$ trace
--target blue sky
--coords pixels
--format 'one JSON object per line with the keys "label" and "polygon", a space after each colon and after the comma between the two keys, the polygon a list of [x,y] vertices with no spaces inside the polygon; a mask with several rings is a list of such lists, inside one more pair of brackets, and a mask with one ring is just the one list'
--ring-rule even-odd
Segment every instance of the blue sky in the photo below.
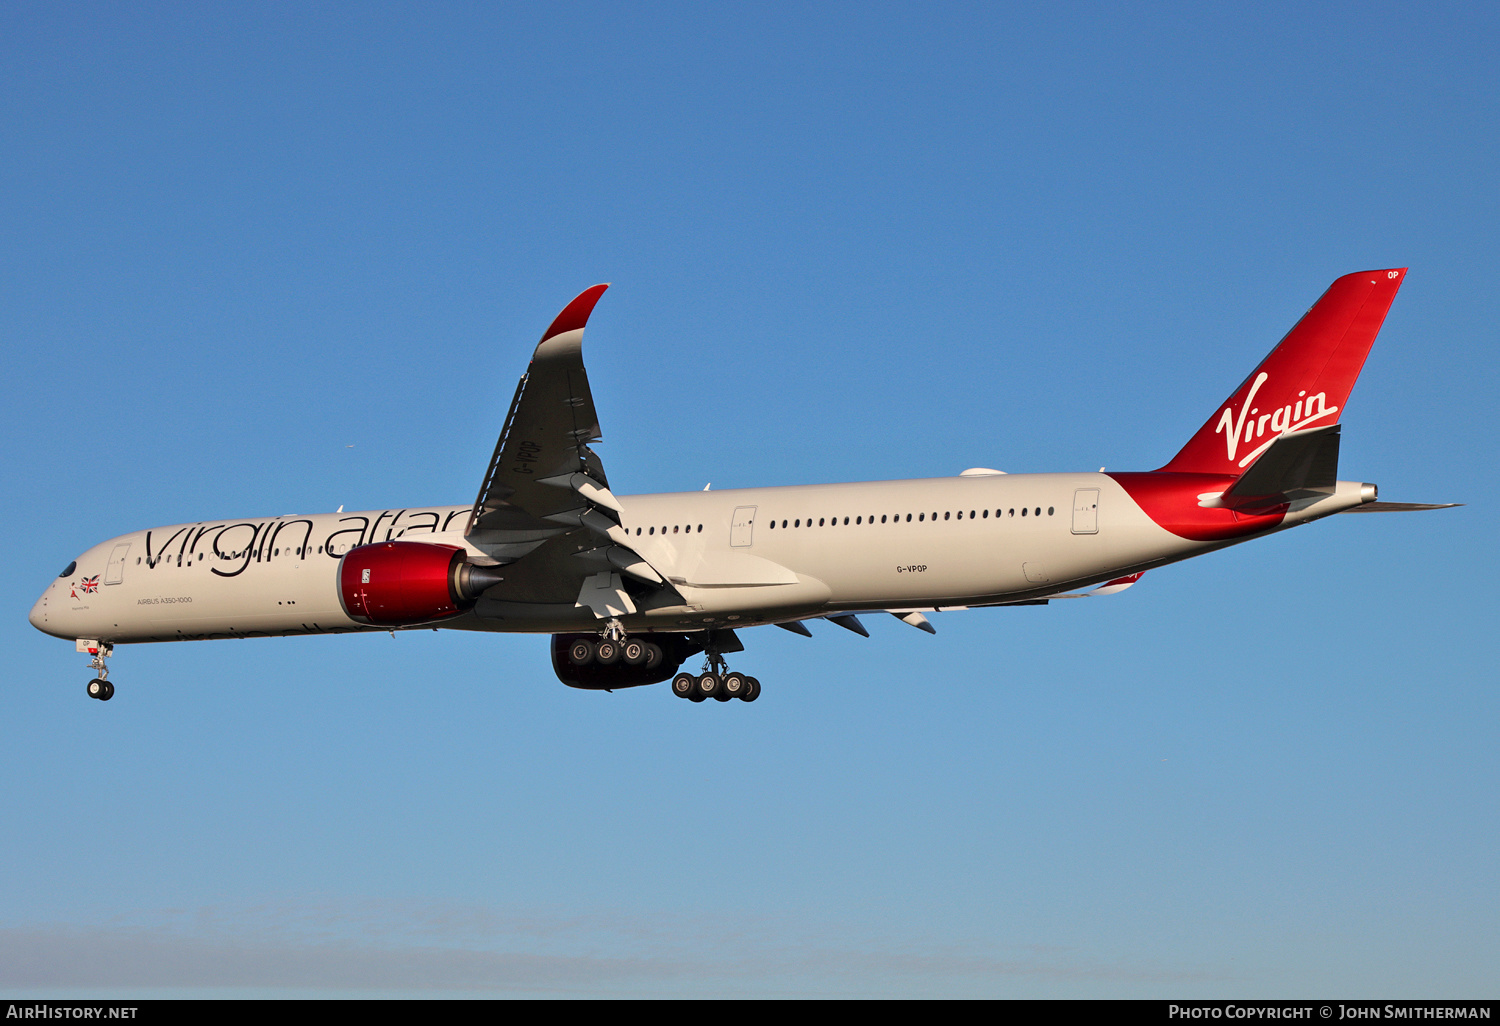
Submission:
{"label": "blue sky", "polygon": [[[0,993],[1047,996],[1493,996],[1500,959],[1496,750],[1494,481],[1500,92],[1492,69],[1500,18],[1484,5],[774,5],[13,5],[0,16],[0,448],[6,469],[0,749]],[[198,518],[471,501],[530,348],[555,312],[584,286],[610,280],[585,348],[617,493],[947,475],[978,464],[1013,471],[1159,467],[1340,273],[1411,266],[1344,418],[1341,476],[1379,482],[1384,499],[1469,503],[1441,514],[1341,517],[1160,571],[1110,601],[935,615],[936,638],[874,617],[869,641],[828,625],[811,640],[760,628],[739,660],[767,689],[756,705],[691,706],[657,686],[608,695],[570,691],[552,677],[544,638],[427,633],[120,648],[111,704],[87,701],[85,660],[25,622],[38,592],[79,550],[120,532]]]}

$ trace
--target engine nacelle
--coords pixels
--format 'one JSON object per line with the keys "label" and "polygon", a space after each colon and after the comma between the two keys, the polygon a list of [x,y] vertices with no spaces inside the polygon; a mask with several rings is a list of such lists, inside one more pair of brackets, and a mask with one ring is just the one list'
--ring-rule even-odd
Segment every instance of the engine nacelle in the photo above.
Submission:
{"label": "engine nacelle", "polygon": [[342,557],[339,564],[340,597],[345,613],[357,621],[378,626],[407,626],[453,617],[471,606],[484,590],[502,579],[497,568],[467,563],[464,549],[456,546],[404,541],[388,541],[355,548]]}
{"label": "engine nacelle", "polygon": [[569,649],[576,640],[598,641],[599,634],[553,634],[551,648],[554,670],[560,681],[570,687],[594,690],[607,690],[651,684],[666,680],[674,676],[684,660],[704,649],[686,635],[653,633],[638,637],[647,638],[662,649],[662,662],[653,667],[628,665],[624,663],[575,665],[569,658]]}

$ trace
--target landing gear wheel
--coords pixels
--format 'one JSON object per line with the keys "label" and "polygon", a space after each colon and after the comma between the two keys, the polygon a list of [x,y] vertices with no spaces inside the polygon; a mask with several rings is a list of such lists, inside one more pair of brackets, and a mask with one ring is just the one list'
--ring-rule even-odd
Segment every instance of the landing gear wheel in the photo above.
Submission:
{"label": "landing gear wheel", "polygon": [[748,676],[738,672],[730,672],[723,677],[722,689],[725,700],[743,697],[748,687]]}
{"label": "landing gear wheel", "polygon": [[97,677],[88,683],[87,692],[88,696],[95,699],[104,700],[105,696],[112,690],[106,681]]}
{"label": "landing gear wheel", "polygon": [[595,658],[598,663],[605,666],[612,665],[621,659],[621,646],[612,640],[604,639],[595,644]]}
{"label": "landing gear wheel", "polygon": [[753,702],[760,696],[761,690],[761,685],[757,678],[753,677],[747,677],[747,689],[739,696],[744,702]]}
{"label": "landing gear wheel", "polygon": [[594,661],[595,654],[594,645],[588,641],[579,639],[571,644],[568,651],[569,661],[576,666],[584,666]]}
{"label": "landing gear wheel", "polygon": [[114,685],[110,682],[106,680],[104,683],[104,692],[99,697],[101,701],[108,701],[113,697],[115,690]]}
{"label": "landing gear wheel", "polygon": [[695,693],[700,699],[717,698],[723,690],[722,680],[713,673],[705,673],[697,679]]}
{"label": "landing gear wheel", "polygon": [[696,684],[696,678],[688,673],[680,673],[673,679],[672,690],[675,695],[682,698],[689,698],[693,696]]}
{"label": "landing gear wheel", "polygon": [[621,653],[624,663],[630,666],[640,666],[646,662],[649,654],[646,642],[630,638],[621,645]]}
{"label": "landing gear wheel", "polygon": [[644,666],[649,670],[654,669],[663,663],[664,655],[660,646],[651,642],[645,643],[646,655]]}

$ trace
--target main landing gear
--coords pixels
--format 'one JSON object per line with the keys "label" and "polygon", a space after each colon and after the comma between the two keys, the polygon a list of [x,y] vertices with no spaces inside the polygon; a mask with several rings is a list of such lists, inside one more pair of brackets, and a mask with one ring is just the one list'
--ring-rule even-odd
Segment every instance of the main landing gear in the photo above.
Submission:
{"label": "main landing gear", "polygon": [[581,639],[574,641],[568,651],[569,662],[579,667],[595,664],[606,666],[618,663],[650,670],[660,665],[664,658],[663,650],[655,643],[627,637],[618,620],[611,620],[603,636],[596,641]]}
{"label": "main landing gear", "polygon": [[759,697],[761,690],[760,682],[754,677],[735,671],[729,671],[721,654],[711,648],[707,653],[703,674],[696,676],[686,672],[678,674],[672,681],[673,694],[694,702],[701,702],[710,698],[723,702],[738,698],[746,702],[753,702]]}
{"label": "main landing gear", "polygon": [[113,645],[101,641],[97,647],[89,649],[93,657],[88,666],[98,672],[98,676],[88,683],[87,690],[89,697],[103,701],[108,701],[113,697],[115,690],[114,685],[108,681],[108,670],[106,660],[112,653]]}

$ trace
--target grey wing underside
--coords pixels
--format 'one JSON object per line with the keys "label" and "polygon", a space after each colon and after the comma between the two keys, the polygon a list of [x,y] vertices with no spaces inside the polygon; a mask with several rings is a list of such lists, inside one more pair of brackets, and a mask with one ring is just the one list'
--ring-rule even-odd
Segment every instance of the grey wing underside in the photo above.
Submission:
{"label": "grey wing underside", "polygon": [[466,532],[548,530],[560,533],[558,522],[550,519],[574,510],[584,511],[591,504],[571,485],[572,474],[582,474],[600,489],[609,488],[605,470],[589,444],[602,438],[582,359],[580,344],[551,346],[550,339],[542,343],[519,384],[473,508]]}
{"label": "grey wing underside", "polygon": [[602,437],[582,357],[582,335],[590,313],[607,286],[601,284],[583,292],[559,314],[538,345],[526,373],[521,378],[465,530],[466,538],[500,564],[526,562],[512,575],[513,585],[500,584],[486,593],[490,599],[505,599],[515,587],[533,593],[544,581],[547,598],[528,594],[529,601],[578,601],[601,617],[635,611],[623,578],[663,586],[663,578],[630,548],[619,520],[621,506],[611,493],[601,460],[589,445]]}

